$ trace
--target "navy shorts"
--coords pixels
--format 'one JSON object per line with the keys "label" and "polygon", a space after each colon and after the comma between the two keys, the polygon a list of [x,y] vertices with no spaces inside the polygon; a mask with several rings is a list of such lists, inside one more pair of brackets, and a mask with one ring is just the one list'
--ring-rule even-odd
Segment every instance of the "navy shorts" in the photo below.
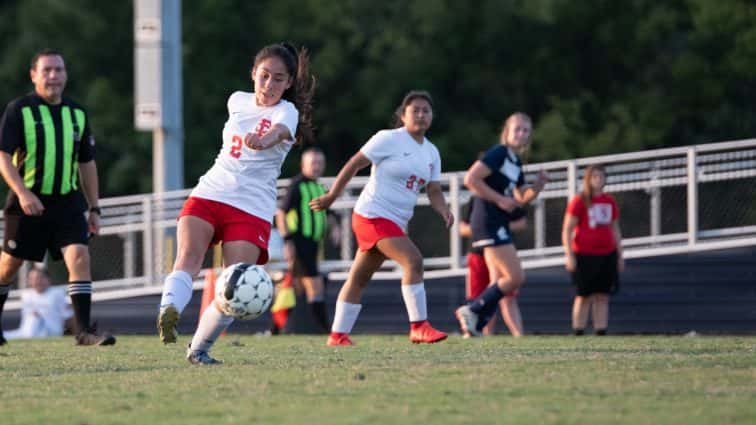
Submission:
{"label": "navy shorts", "polygon": [[472,231],[473,235],[472,242],[472,248],[482,248],[501,245],[512,244],[514,241],[510,230],[508,221],[491,222],[489,221],[481,228],[473,226]]}

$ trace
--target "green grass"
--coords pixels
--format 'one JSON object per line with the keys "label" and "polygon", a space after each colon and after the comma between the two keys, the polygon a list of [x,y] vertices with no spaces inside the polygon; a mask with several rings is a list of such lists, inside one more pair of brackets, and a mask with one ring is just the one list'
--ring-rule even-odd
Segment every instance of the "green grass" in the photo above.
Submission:
{"label": "green grass", "polygon": [[218,367],[192,367],[183,359],[186,337],[176,345],[163,347],[155,337],[121,337],[116,347],[74,347],[70,338],[36,341],[15,341],[0,349],[0,424],[182,424],[464,424],[699,424],[756,423],[756,337],[527,337],[519,339],[504,337],[464,340],[457,335],[438,345],[411,345],[404,336],[372,336],[355,334],[356,348],[326,348],[324,337],[285,336],[272,338],[230,335],[221,338],[213,354],[227,363]]}

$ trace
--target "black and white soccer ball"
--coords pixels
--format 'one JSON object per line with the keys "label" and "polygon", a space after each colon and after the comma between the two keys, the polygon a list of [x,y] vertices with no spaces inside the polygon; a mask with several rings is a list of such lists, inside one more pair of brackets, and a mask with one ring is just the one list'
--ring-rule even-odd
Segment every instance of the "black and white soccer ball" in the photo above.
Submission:
{"label": "black and white soccer ball", "polygon": [[224,269],[216,282],[215,293],[215,301],[223,312],[238,319],[245,320],[253,319],[263,314],[270,307],[273,296],[273,284],[271,278],[262,266],[243,263],[237,263]]}

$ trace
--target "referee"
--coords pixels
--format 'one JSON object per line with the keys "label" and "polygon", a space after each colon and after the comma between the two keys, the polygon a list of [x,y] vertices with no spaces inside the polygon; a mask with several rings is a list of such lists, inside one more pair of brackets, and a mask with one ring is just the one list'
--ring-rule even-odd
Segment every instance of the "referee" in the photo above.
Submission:
{"label": "referee", "polygon": [[318,257],[327,225],[326,211],[312,211],[309,206],[309,202],[325,193],[325,187],[316,181],[324,173],[325,163],[325,156],[319,148],[308,148],[302,153],[301,164],[301,173],[293,178],[287,191],[280,203],[276,216],[277,229],[285,241],[284,254],[287,261],[293,278],[299,280],[304,288],[312,316],[319,329],[325,333],[330,328],[326,314],[323,278],[318,267]]}
{"label": "referee", "polygon": [[[90,130],[89,116],[79,104],[63,96],[67,75],[64,59],[59,52],[47,49],[35,54],[31,62],[30,75],[35,91],[9,102],[0,121],[0,173],[10,189],[5,207],[5,231],[0,262],[0,316],[12,282],[24,260],[41,262],[47,251],[53,260],[64,260],[69,276],[69,292],[78,326],[75,342],[79,345],[114,345],[116,339],[111,335],[97,335],[90,322],[92,288],[88,244],[89,235],[99,232],[98,181],[95,159],[95,143]],[[6,342],[0,330],[0,346]]]}

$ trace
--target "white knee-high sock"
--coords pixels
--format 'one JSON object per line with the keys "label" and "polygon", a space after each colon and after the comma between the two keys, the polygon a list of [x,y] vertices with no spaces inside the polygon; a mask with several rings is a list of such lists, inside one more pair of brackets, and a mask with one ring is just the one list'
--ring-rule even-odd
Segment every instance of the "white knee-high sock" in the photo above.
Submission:
{"label": "white knee-high sock", "polygon": [[354,304],[341,301],[337,301],[335,311],[335,315],[332,327],[332,332],[343,333],[350,333],[356,321],[362,306],[359,304]]}
{"label": "white knee-high sock", "polygon": [[233,317],[223,314],[213,304],[207,306],[201,318],[191,343],[191,350],[208,352],[217,339],[228,327],[234,321]]}
{"label": "white knee-high sock", "polygon": [[171,273],[165,278],[163,292],[160,306],[163,307],[172,304],[175,306],[180,314],[192,298],[192,279],[190,274],[181,270],[176,270]]}
{"label": "white knee-high sock", "polygon": [[426,293],[424,287],[424,282],[419,282],[419,283],[407,285],[401,285],[402,294],[407,310],[410,322],[415,322],[427,320],[427,308]]}

